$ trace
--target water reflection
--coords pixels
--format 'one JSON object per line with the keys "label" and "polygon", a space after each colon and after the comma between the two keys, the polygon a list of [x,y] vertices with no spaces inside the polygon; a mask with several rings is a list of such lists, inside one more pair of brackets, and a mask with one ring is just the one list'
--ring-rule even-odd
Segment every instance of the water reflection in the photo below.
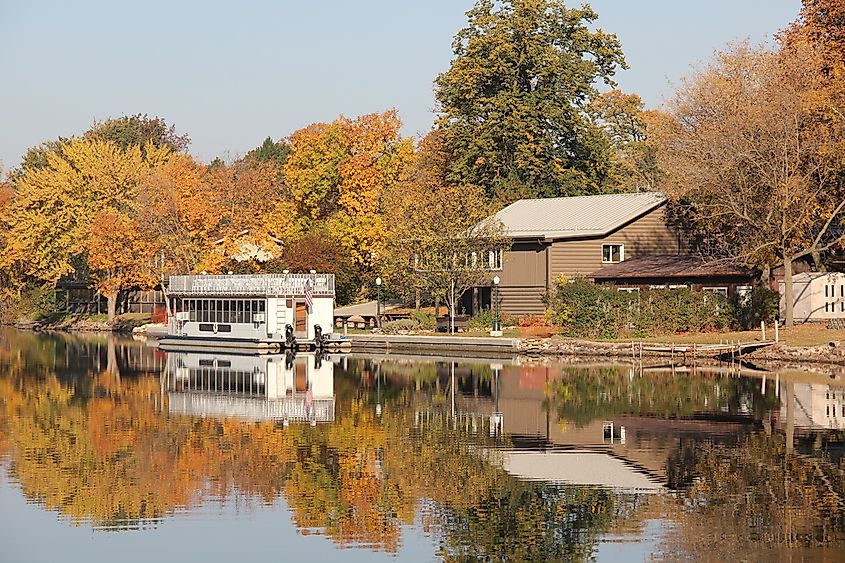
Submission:
{"label": "water reflection", "polygon": [[170,414],[194,416],[227,418],[234,417],[252,421],[278,420],[288,425],[291,421],[330,422],[334,420],[335,400],[333,390],[334,373],[332,360],[320,354],[239,355],[216,352],[172,352],[168,355],[166,368],[161,380],[162,387],[167,390],[167,402]]}
{"label": "water reflection", "polygon": [[[174,517],[191,518],[209,501],[229,500],[261,510],[286,512],[299,533],[318,535],[339,545],[400,554],[409,535],[420,536],[431,550],[426,557],[505,559],[585,559],[616,536],[657,541],[658,556],[672,559],[694,557],[706,548],[718,558],[776,550],[776,557],[812,548],[841,550],[845,541],[845,471],[841,425],[844,387],[811,378],[766,376],[711,367],[527,364],[497,360],[474,363],[375,356],[254,356],[215,352],[163,354],[138,342],[113,338],[50,336],[0,332],[0,455],[8,460],[6,478],[18,485],[27,501],[57,512],[63,520],[100,529],[152,531]],[[217,518],[235,518],[230,510]]]}

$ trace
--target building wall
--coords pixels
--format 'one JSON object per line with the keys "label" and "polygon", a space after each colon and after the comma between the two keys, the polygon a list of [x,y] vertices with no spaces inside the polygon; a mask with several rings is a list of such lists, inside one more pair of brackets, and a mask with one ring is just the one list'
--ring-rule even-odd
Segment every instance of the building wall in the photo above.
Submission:
{"label": "building wall", "polygon": [[[845,319],[845,274],[832,272],[793,281],[793,294],[794,318],[796,322],[825,321],[835,319]],[[781,301],[780,299],[781,317],[785,315],[785,299],[784,284],[781,279],[780,284]]]}
{"label": "building wall", "polygon": [[602,268],[602,244],[624,244],[624,259],[631,259],[644,256],[680,254],[679,235],[668,228],[665,223],[664,206],[661,207],[643,216],[603,238],[556,241],[551,246],[550,266],[552,280],[562,273],[571,278],[578,275],[585,276]]}
{"label": "building wall", "polygon": [[586,276],[602,267],[602,244],[623,244],[625,260],[642,256],[679,254],[684,250],[679,235],[665,224],[665,206],[661,206],[604,237],[574,240],[515,242],[511,250],[504,253],[500,287],[502,311],[511,314],[543,314],[542,295],[559,275],[563,274],[569,277]]}

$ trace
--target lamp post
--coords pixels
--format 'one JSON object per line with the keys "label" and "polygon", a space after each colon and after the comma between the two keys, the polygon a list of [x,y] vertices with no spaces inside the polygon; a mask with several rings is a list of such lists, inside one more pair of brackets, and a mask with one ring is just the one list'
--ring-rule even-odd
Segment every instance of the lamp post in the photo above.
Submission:
{"label": "lamp post", "polygon": [[375,281],[377,286],[377,313],[376,320],[377,326],[380,330],[381,326],[380,316],[381,314],[381,289],[382,279],[378,276]]}
{"label": "lamp post", "polygon": [[493,320],[493,324],[491,332],[491,336],[501,336],[502,334],[500,323],[499,298],[499,287],[500,279],[498,275],[493,278],[493,304],[492,302],[494,316]]}

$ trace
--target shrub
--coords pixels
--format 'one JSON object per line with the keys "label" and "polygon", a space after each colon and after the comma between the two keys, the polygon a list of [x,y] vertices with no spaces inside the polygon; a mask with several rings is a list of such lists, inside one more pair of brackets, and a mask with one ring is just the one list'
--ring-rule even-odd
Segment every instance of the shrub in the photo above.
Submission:
{"label": "shrub", "polygon": [[694,291],[684,288],[668,290],[663,289],[653,290],[645,290],[633,296],[636,301],[636,310],[632,318],[633,324],[639,332],[652,335],[685,332],[698,332],[727,329],[736,324],[736,309],[726,297],[718,293]]}
{"label": "shrub", "polygon": [[167,324],[167,312],[165,307],[158,306],[153,309],[151,317],[150,322],[154,324]]}
{"label": "shrub", "polygon": [[519,317],[508,313],[501,313],[500,323],[502,327],[514,327],[518,326],[519,321]]}
{"label": "shrub", "polygon": [[410,315],[410,319],[416,322],[419,329],[426,330],[434,330],[436,326],[436,318],[434,314],[421,310],[413,311]]}
{"label": "shrub", "polygon": [[737,324],[737,308],[721,294],[692,291],[688,289],[657,290],[644,290],[634,293],[621,292],[612,287],[600,286],[582,278],[571,280],[561,280],[556,283],[554,289],[546,295],[547,317],[552,323],[561,325],[566,336],[586,338],[617,338],[622,330],[633,330],[640,336],[687,332],[694,332],[727,329]]}
{"label": "shrub", "polygon": [[414,319],[398,319],[393,321],[389,321],[382,324],[381,329],[382,333],[387,334],[397,334],[400,332],[419,330],[420,326]]}
{"label": "shrub", "polygon": [[761,284],[756,286],[752,289],[751,293],[743,297],[737,296],[733,301],[737,311],[737,318],[740,325],[746,329],[753,329],[759,327],[761,322],[769,322],[777,318],[779,311],[780,298],[779,293]]}
{"label": "shrub", "polygon": [[26,318],[32,320],[37,320],[55,314],[64,308],[64,303],[58,300],[55,289],[49,285],[31,286],[25,288],[22,292],[20,298],[10,304],[6,313],[9,318]]}
{"label": "shrub", "polygon": [[620,330],[629,324],[629,310],[632,301],[629,294],[595,284],[583,278],[576,278],[570,281],[565,278],[559,278],[551,292],[544,296],[544,301],[549,311],[548,320],[554,324],[563,326],[563,333],[568,336],[590,338],[616,338]]}
{"label": "shrub", "polygon": [[477,314],[468,319],[468,327],[471,329],[490,329],[493,324],[493,315],[490,309],[483,309]]}
{"label": "shrub", "polygon": [[522,328],[535,327],[545,327],[550,326],[546,319],[544,315],[524,315],[518,319],[518,326]]}

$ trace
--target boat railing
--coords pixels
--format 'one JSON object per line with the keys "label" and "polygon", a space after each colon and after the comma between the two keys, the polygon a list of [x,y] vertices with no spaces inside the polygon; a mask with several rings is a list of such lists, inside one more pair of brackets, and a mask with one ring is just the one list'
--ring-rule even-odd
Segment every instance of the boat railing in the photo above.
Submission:
{"label": "boat railing", "polygon": [[335,292],[335,274],[315,273],[316,274],[277,274],[255,275],[190,275],[170,276],[169,293],[178,296],[203,295],[226,296],[279,296],[304,295],[306,285],[310,280],[312,296],[333,296]]}

